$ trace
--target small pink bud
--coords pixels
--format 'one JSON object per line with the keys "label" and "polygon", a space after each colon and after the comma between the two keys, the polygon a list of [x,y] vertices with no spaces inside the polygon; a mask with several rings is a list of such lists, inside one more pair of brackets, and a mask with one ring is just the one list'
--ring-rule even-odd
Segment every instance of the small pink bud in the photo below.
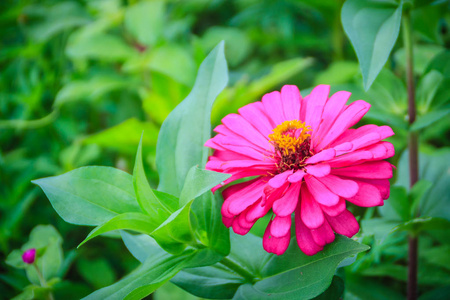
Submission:
{"label": "small pink bud", "polygon": [[35,260],[36,254],[36,249],[32,248],[24,252],[22,256],[23,261],[28,264],[33,264]]}

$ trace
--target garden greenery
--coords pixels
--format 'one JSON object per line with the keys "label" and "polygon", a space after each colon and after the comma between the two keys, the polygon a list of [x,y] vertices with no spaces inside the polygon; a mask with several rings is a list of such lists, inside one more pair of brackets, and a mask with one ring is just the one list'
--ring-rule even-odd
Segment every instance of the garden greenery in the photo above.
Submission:
{"label": "garden greenery", "polygon": [[[334,241],[310,257],[298,248],[294,235],[283,255],[268,254],[263,247],[264,229],[271,220],[270,214],[258,221],[250,232],[243,236],[233,233],[223,223],[221,208],[223,203],[222,188],[214,193],[210,190],[228,180],[231,175],[204,169],[212,150],[203,145],[211,138],[212,127],[224,116],[261,97],[267,91],[316,63],[311,58],[294,58],[266,67],[263,75],[250,80],[243,75],[239,81],[233,69],[251,58],[252,45],[244,33],[233,27],[212,27],[188,52],[186,42],[174,43],[189,27],[189,20],[170,23],[165,19],[169,7],[177,15],[177,6],[160,1],[136,2],[122,10],[115,1],[95,1],[91,8],[98,11],[99,17],[94,20],[78,1],[55,3],[46,11],[35,6],[20,7],[23,16],[46,17],[44,21],[25,30],[41,48],[3,51],[7,75],[1,77],[1,87],[9,84],[8,74],[18,74],[21,91],[0,108],[12,116],[1,120],[0,127],[6,134],[0,137],[2,144],[25,132],[24,145],[28,147],[46,138],[55,139],[51,151],[58,153],[59,165],[44,156],[26,161],[23,154],[8,147],[1,150],[0,163],[7,177],[1,196],[19,200],[8,206],[6,201],[0,209],[8,214],[2,222],[2,252],[6,252],[26,210],[38,194],[29,181],[40,187],[59,216],[67,223],[94,227],[77,242],[78,249],[63,253],[63,239],[68,240],[66,225],[38,225],[31,231],[29,241],[6,257],[7,266],[25,270],[29,285],[21,272],[12,271],[0,277],[3,282],[21,291],[17,299],[45,299],[78,297],[70,294],[78,285],[65,279],[73,262],[78,259],[77,270],[91,287],[78,289],[84,299],[139,299],[166,290],[166,297],[188,297],[186,293],[169,286],[169,281],[194,296],[209,299],[337,299],[402,299],[406,293],[409,299],[444,299],[450,294],[448,261],[450,217],[449,169],[450,153],[448,146],[450,95],[447,88],[450,80],[448,5],[445,1],[399,0],[346,0],[341,7],[333,1],[320,2],[302,0],[282,3],[266,1],[262,4],[241,4],[243,9],[232,21],[248,28],[263,44],[262,51],[271,51],[271,32],[254,26],[254,14],[262,10],[272,25],[270,9],[281,5],[283,14],[277,15],[277,35],[289,38],[300,25],[293,22],[288,9],[310,7],[326,16],[330,11],[339,12],[343,30],[350,40],[359,63],[343,59],[343,36],[335,35],[336,57],[329,67],[307,84],[331,84],[331,93],[341,90],[352,92],[350,103],[362,98],[373,106],[361,122],[390,126],[396,134],[387,140],[394,145],[397,155],[389,160],[396,166],[389,197],[381,207],[349,208],[357,217],[362,229],[353,239],[337,234]],[[79,131],[90,132],[89,127],[101,127],[102,118],[93,117],[93,124],[79,124],[68,112],[82,99],[92,101],[117,95],[118,102],[106,100],[104,106],[125,121],[98,133],[78,138]],[[97,255],[114,253],[114,261],[126,260],[117,245],[119,238],[138,263],[127,263],[129,274],[120,279],[105,258],[94,260],[76,257],[96,247],[98,239],[115,238],[107,242],[111,249],[98,248]],[[63,54],[57,46],[47,50],[61,61],[27,61],[26,55],[43,50],[45,43],[59,34],[66,47]],[[51,90],[51,112],[40,119],[25,121],[39,108],[46,89]],[[66,56],[70,58],[77,75],[61,85],[58,72],[63,72]],[[87,166],[93,162],[112,165],[112,160],[99,146],[120,151],[115,166]],[[140,104],[123,102],[138,97],[142,102],[142,108],[150,121],[140,121]],[[17,170],[24,172],[25,183],[12,178]],[[52,135],[38,131],[54,122]],[[81,105],[81,111],[74,109],[75,114],[95,114]],[[119,38],[117,23],[125,27],[124,39]],[[67,148],[59,143],[65,138],[74,142]],[[135,167],[128,167],[126,161],[132,154]],[[337,27],[333,20],[326,20],[322,25]],[[36,80],[41,74],[48,74],[45,81]],[[184,3],[183,9],[200,9]],[[48,224],[44,217],[34,224]],[[64,30],[77,28],[68,36]],[[252,72],[253,65],[240,72]],[[22,165],[33,162],[28,170]],[[318,41],[312,49],[321,49]]]}

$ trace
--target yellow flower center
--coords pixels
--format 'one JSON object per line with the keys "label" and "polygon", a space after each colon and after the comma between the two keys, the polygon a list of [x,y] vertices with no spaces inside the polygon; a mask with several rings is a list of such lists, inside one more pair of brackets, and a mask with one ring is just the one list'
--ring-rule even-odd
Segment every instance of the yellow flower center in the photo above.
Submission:
{"label": "yellow flower center", "polygon": [[310,126],[306,126],[305,123],[297,120],[292,120],[284,122],[273,129],[273,133],[269,135],[270,140],[277,150],[281,151],[285,155],[291,154],[297,151],[302,144],[311,136],[310,134],[311,130]]}

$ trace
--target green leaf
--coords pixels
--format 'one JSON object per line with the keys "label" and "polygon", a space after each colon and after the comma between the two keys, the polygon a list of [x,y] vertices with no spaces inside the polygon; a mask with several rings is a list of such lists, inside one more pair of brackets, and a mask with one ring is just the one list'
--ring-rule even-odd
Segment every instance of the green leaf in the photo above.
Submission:
{"label": "green leaf", "polygon": [[86,100],[97,100],[109,93],[118,90],[130,90],[138,88],[137,82],[125,77],[99,74],[85,80],[77,80],[71,81],[62,87],[58,92],[53,106],[58,107],[70,102]]}
{"label": "green leaf", "polygon": [[154,300],[168,300],[166,299],[175,300],[199,300],[198,298],[186,292],[175,285],[169,282],[168,282],[156,290],[154,294],[152,295]]}
{"label": "green leaf", "polygon": [[135,270],[130,274],[112,285],[101,289],[82,299],[88,300],[101,299],[109,300],[118,299],[143,299],[167,281],[184,268],[198,267],[200,265],[205,263],[204,256],[208,257],[210,249],[194,250],[190,249],[177,256],[173,256],[165,252],[158,255],[149,256],[149,258]]}
{"label": "green leaf", "polygon": [[[393,186],[390,191],[390,195],[388,200],[384,204],[384,205],[378,208],[381,213],[385,218],[397,220],[407,221],[410,219],[411,211],[411,204],[409,201],[407,190],[403,187],[399,186]],[[395,214],[389,212],[393,210]]]}
{"label": "green leaf", "polygon": [[450,230],[450,223],[447,219],[428,217],[419,217],[421,218],[416,218],[409,221],[405,223],[401,224],[394,228],[395,231],[408,231],[414,234],[417,234],[423,231],[434,230]]}
{"label": "green leaf", "polygon": [[342,299],[341,297],[344,291],[344,282],[340,277],[336,276],[334,276],[331,284],[323,293],[312,299],[315,300],[335,300]]}
{"label": "green leaf", "polygon": [[30,285],[26,287],[25,287],[22,293],[11,299],[12,300],[25,300],[44,299],[48,299],[50,290],[49,288],[45,288],[38,285]]}
{"label": "green leaf", "polygon": [[415,183],[410,192],[409,197],[410,208],[410,212],[409,214],[412,219],[416,216],[417,208],[423,197],[429,190],[432,186],[432,184],[430,181],[422,179]]}
{"label": "green leaf", "polygon": [[318,295],[330,285],[336,268],[342,260],[351,255],[367,250],[369,248],[343,236],[337,236],[335,242],[325,247],[324,251],[320,252],[314,256],[307,256],[299,250],[294,238],[286,253],[281,256],[266,253],[262,247],[262,239],[250,234],[243,237],[232,233],[231,238],[231,253],[227,258],[260,280],[253,285],[249,284],[245,279],[230,269],[218,264],[206,267],[184,270],[171,280],[176,284],[196,296],[207,298],[217,298],[217,294],[227,298],[240,299],[309,299]]}
{"label": "green leaf", "polygon": [[[183,265],[193,254],[192,250],[179,256],[172,256],[166,253],[157,256],[151,257],[130,274],[117,282],[109,286],[96,291],[83,299],[87,300],[102,299],[108,300],[119,299],[141,299],[152,292],[167,281],[183,268]],[[134,291],[141,292],[143,288],[146,288],[145,293],[147,295],[141,295],[141,297],[126,297]]]}
{"label": "green leaf", "polygon": [[[448,192],[448,188],[450,181],[450,152],[448,148],[444,148],[439,150],[431,149],[430,153],[419,152],[419,178],[427,180],[433,184],[429,190],[422,198],[422,200],[419,205],[420,216],[426,216],[446,219],[450,221],[450,211],[448,208],[450,205],[450,195]],[[400,158],[397,168],[398,168],[397,184],[409,189],[409,174],[408,151],[405,151]]]}
{"label": "green leaf", "polygon": [[130,118],[122,123],[86,137],[81,140],[85,144],[96,144],[102,147],[114,149],[127,154],[136,154],[136,146],[140,141],[143,130],[145,133],[142,140],[142,145],[148,149],[152,149],[155,147],[158,135],[158,129],[152,123],[140,121],[134,118]]}
{"label": "green leaf", "polygon": [[411,129],[412,131],[416,131],[431,125],[432,124],[440,120],[446,120],[446,116],[450,113],[450,108],[444,108],[442,109],[433,111],[426,114],[422,116],[419,116],[416,121],[412,124]]}
{"label": "green leaf", "polygon": [[151,233],[151,235],[163,249],[170,253],[175,254],[179,254],[186,248],[186,244],[191,243],[194,241],[191,228],[190,219],[190,209],[192,202],[189,202],[184,206],[179,209],[175,212],[170,215],[162,224]]}
{"label": "green leaf", "polygon": [[115,168],[107,167],[94,166],[92,167],[82,167],[58,176],[44,178],[32,181],[34,183],[40,186],[50,201],[53,207],[56,211],[66,222],[78,225],[85,225],[96,226],[104,223],[118,214],[130,212],[140,212],[140,208],[136,200],[133,188],[132,180],[132,176]]}
{"label": "green leaf", "polygon": [[[32,26],[27,27],[27,33],[34,39],[39,42],[45,42],[60,33],[68,30],[74,27],[87,24],[92,20],[84,8],[78,2],[63,1],[41,11],[41,15],[39,17],[43,18],[43,21],[38,23],[32,23]],[[40,10],[36,7],[30,6],[24,8],[23,13],[28,16],[28,15],[39,14]],[[30,25],[27,21],[25,25]]]}
{"label": "green leaf", "polygon": [[131,230],[142,233],[151,234],[158,225],[154,220],[147,215],[140,213],[134,212],[129,213],[124,213],[116,216],[109,220],[103,224],[98,226],[93,230],[89,234],[85,239],[85,240],[80,243],[78,247],[82,246],[85,243],[89,240],[101,234],[112,231],[117,230],[125,230],[123,229]]}
{"label": "green leaf", "polygon": [[196,68],[197,66],[192,56],[185,47],[173,45],[163,45],[152,50],[148,59],[148,64],[145,65],[151,70],[164,74],[173,79],[177,82],[190,87],[193,85],[195,77]]}
{"label": "green leaf", "polygon": [[316,77],[314,81],[314,85],[325,84],[333,85],[346,83],[352,80],[359,72],[359,67],[357,62],[353,61],[336,61],[331,64],[326,70],[320,73]]}
{"label": "green leaf", "polygon": [[67,43],[66,54],[73,59],[94,59],[109,62],[121,62],[137,55],[137,52],[122,39],[115,35],[111,34],[98,32],[94,31],[90,32],[87,30],[78,30],[71,35]]}
{"label": "green leaf", "polygon": [[212,113],[212,120],[213,124],[218,124],[223,117],[227,114],[237,112],[239,108],[256,100],[260,99],[263,94],[280,85],[309,67],[313,64],[314,60],[311,58],[294,58],[277,63],[272,66],[268,74],[249,82],[248,78],[244,77],[232,87],[226,88],[218,97],[214,105]]}
{"label": "green leaf", "polygon": [[292,299],[309,299],[318,295],[328,288],[334,275],[336,269],[340,262],[347,257],[367,250],[368,246],[360,244],[352,240],[342,236],[336,236],[336,240],[332,243],[326,246],[324,250],[313,256],[308,256],[302,253],[299,249],[295,239],[292,240],[290,246],[285,254],[281,256],[272,256],[270,260],[265,264],[262,270],[263,279],[257,282],[253,285],[249,284],[242,285],[236,293],[233,299],[281,299],[285,300]]}
{"label": "green leaf", "polygon": [[[414,73],[418,75],[426,74],[424,73],[428,72],[427,68],[432,60],[439,56],[439,53],[443,52],[445,48],[441,46],[432,44],[428,44],[418,45],[417,44],[413,46],[413,51],[414,55],[413,57]],[[393,57],[395,64],[399,66],[402,70],[406,70],[406,53],[405,48],[400,48],[394,53]]]}
{"label": "green leaf", "polygon": [[230,240],[229,229],[225,227],[222,221],[221,208],[223,201],[219,193],[213,194],[210,190],[196,199],[191,206],[191,220],[196,238],[204,245],[225,256],[229,255],[230,249]]}
{"label": "green leaf", "polygon": [[179,207],[184,206],[185,204],[203,194],[222,182],[231,177],[231,174],[227,174],[201,169],[194,165],[187,174],[180,196],[180,200]]}
{"label": "green leaf", "polygon": [[347,0],[344,4],[341,13],[341,18],[344,30],[349,38],[354,48],[359,61],[363,76],[364,86],[367,91],[385,64],[398,37],[401,22],[402,10],[402,1],[399,6],[396,2],[388,1],[360,0]]}
{"label": "green leaf", "polygon": [[209,51],[215,47],[220,41],[225,40],[225,52],[228,58],[229,64],[232,66],[236,66],[244,60],[250,53],[252,48],[252,44],[246,34],[237,28],[229,27],[219,27],[215,26],[208,29],[202,37],[200,41],[204,50]]}
{"label": "green leaf", "polygon": [[210,121],[211,107],[217,95],[221,92],[228,82],[228,75],[226,61],[224,55],[224,44],[220,43],[208,56],[201,65],[193,89],[186,99],[172,111],[162,125],[159,135],[157,146],[156,160],[160,178],[159,190],[178,196],[181,192],[185,177],[192,166],[197,165],[203,166],[206,162],[210,150],[203,146],[206,141],[210,138],[210,132],[211,128]]}
{"label": "green leaf", "polygon": [[171,281],[178,286],[190,293],[199,297],[209,299],[216,299],[219,297],[225,299],[231,299],[240,285],[244,284],[244,279],[229,269],[219,264],[211,266],[186,269],[178,273]]}
{"label": "green leaf", "polygon": [[437,92],[437,91],[444,79],[444,76],[439,72],[435,70],[431,70],[431,71],[421,78],[417,88],[417,108],[420,113],[426,113],[430,108],[433,100]]}
{"label": "green leaf", "polygon": [[142,2],[139,2],[127,8],[125,12],[124,24],[126,29],[142,44],[150,46],[155,44],[160,37],[164,28],[164,16],[165,12],[164,1],[146,1]]}
{"label": "green leaf", "polygon": [[133,235],[125,231],[121,231],[121,235],[125,245],[132,255],[138,260],[142,263],[149,257],[158,255],[164,252],[154,239],[148,235],[145,234]]}
{"label": "green leaf", "polygon": [[114,268],[111,265],[105,258],[101,258],[89,260],[82,258],[77,261],[77,268],[78,272],[83,278],[87,282],[97,289],[113,284],[116,280],[116,276]]}
{"label": "green leaf", "polygon": [[146,177],[143,165],[142,158],[142,144],[143,134],[142,136],[137,151],[133,173],[133,184],[138,203],[143,211],[146,212],[155,223],[160,224],[176,209],[170,206],[170,202],[167,204],[161,201],[155,194],[151,188]]}
{"label": "green leaf", "polygon": [[[188,292],[202,298],[211,298],[215,299],[219,296],[225,298],[232,298],[241,284],[245,284],[246,280],[232,270],[220,264],[216,264],[211,266],[186,269],[176,275],[171,281]],[[262,248],[262,239],[251,234],[247,234],[246,236],[242,236],[232,233],[230,238],[231,240],[231,250],[230,254],[227,258],[235,263],[248,272],[254,275],[255,278],[261,278],[260,271],[267,262],[273,255],[268,253]]]}

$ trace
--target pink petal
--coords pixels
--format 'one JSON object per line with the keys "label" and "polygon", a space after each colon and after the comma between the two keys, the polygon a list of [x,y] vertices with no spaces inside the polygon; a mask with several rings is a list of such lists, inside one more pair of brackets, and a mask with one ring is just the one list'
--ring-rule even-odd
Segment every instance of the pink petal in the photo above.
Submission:
{"label": "pink petal", "polygon": [[208,167],[212,170],[222,170],[226,173],[228,171],[239,171],[251,169],[253,170],[257,169],[269,171],[276,169],[276,163],[272,161],[268,160],[264,161],[252,160],[242,160],[222,161],[217,160],[213,161],[208,161]]}
{"label": "pink petal", "polygon": [[352,165],[373,159],[373,153],[369,151],[365,150],[359,150],[354,152],[353,152],[342,155],[333,159],[329,161],[328,162],[333,169],[347,166]]}
{"label": "pink petal", "polygon": [[368,207],[379,206],[384,204],[383,199],[379,190],[379,189],[372,185],[364,182],[358,181],[354,181],[359,185],[358,193],[354,196],[346,199],[349,201],[358,206],[364,207]]}
{"label": "pink petal", "polygon": [[345,198],[349,197],[353,197],[358,191],[358,184],[351,180],[342,179],[338,177],[333,175],[329,175],[329,176],[319,178],[318,180],[326,186],[329,190],[338,195]]}
{"label": "pink petal", "polygon": [[275,188],[279,188],[284,184],[286,183],[287,179],[293,172],[293,170],[289,170],[282,173],[278,174],[269,180],[268,183],[271,187]]}
{"label": "pink petal", "polygon": [[326,214],[326,218],[328,222],[336,233],[346,236],[350,238],[356,234],[359,230],[359,225],[357,221],[350,211],[346,210],[344,212],[339,215],[335,217],[327,216]]}
{"label": "pink petal", "polygon": [[266,149],[268,144],[270,144],[268,136],[264,136],[257,130],[246,120],[241,116],[237,114],[230,114],[222,119],[222,123],[229,129],[238,135],[241,136],[254,144],[259,146],[264,149]]}
{"label": "pink petal", "polygon": [[297,205],[299,199],[299,195],[300,189],[301,184],[291,184],[285,194],[279,199],[274,202],[272,208],[274,212],[277,216],[287,216],[294,212],[295,208]]}
{"label": "pink petal", "polygon": [[313,89],[308,97],[305,117],[305,121],[306,125],[309,125],[312,129],[313,141],[314,139],[314,135],[317,130],[322,119],[322,115],[325,103],[327,101],[330,90],[330,85],[319,85]]}
{"label": "pink petal", "polygon": [[299,248],[303,251],[306,255],[311,256],[317,253],[318,252],[323,250],[323,247],[317,244],[312,237],[310,229],[307,228],[303,223],[300,216],[300,212],[296,210],[295,217],[296,237]]}
{"label": "pink petal", "polygon": [[325,105],[324,110],[322,116],[323,121],[320,126],[319,130],[316,132],[315,139],[315,144],[321,141],[322,138],[331,127],[334,122],[339,115],[344,109],[346,103],[350,97],[351,93],[344,91],[339,91],[332,95],[329,99]]}
{"label": "pink petal", "polygon": [[280,238],[281,237],[285,236],[290,232],[291,224],[291,217],[290,215],[285,217],[275,216],[275,217],[272,222],[270,232],[272,236]]}
{"label": "pink petal", "polygon": [[330,174],[331,169],[330,165],[326,164],[322,163],[324,164],[310,165],[309,164],[306,168],[306,172],[309,174],[314,176],[315,177],[323,177],[328,175],[329,174]]}
{"label": "pink petal", "polygon": [[372,179],[388,179],[392,177],[392,166],[389,162],[385,161],[377,161],[373,162],[368,162],[361,164],[338,169],[333,169],[332,173],[335,175],[350,177]]}
{"label": "pink petal", "polygon": [[[214,187],[211,191],[214,192],[218,189],[238,179],[254,176],[266,175],[268,171],[262,170],[253,170],[249,169],[251,170],[247,170],[236,172],[229,178],[220,184]],[[221,172],[223,171],[219,170],[217,171]]]}
{"label": "pink petal", "polygon": [[305,185],[301,189],[301,208],[300,212],[301,214],[301,218],[303,222],[308,228],[312,229],[320,227],[324,221],[324,216],[322,210],[319,205],[312,196],[309,192]]}
{"label": "pink petal", "polygon": [[384,200],[388,199],[390,194],[390,183],[388,179],[358,179],[358,181],[363,182],[365,182],[374,186],[379,190],[382,198]]}
{"label": "pink petal", "polygon": [[251,228],[245,228],[240,225],[238,221],[238,218],[235,218],[232,223],[232,228],[235,233],[240,235],[244,235],[248,233],[249,232]]}
{"label": "pink petal", "polygon": [[262,160],[266,158],[268,156],[266,155],[265,155],[264,151],[256,150],[255,149],[251,147],[222,144],[216,142],[215,137],[205,143],[205,146],[208,147],[218,150],[223,151],[229,151],[242,155],[246,156],[247,158],[254,159]]}
{"label": "pink petal", "polygon": [[284,85],[281,90],[281,98],[283,107],[284,115],[287,120],[300,120],[300,106],[301,96],[298,87],[294,85]]}
{"label": "pink petal", "polygon": [[337,139],[345,130],[354,125],[366,114],[370,107],[370,104],[362,100],[358,100],[349,105],[338,117],[335,122],[328,131],[323,139],[314,149],[323,149]]}
{"label": "pink petal", "polygon": [[248,182],[240,183],[232,186],[224,190],[223,194],[224,200],[222,207],[222,215],[226,217],[230,218],[239,214],[262,197],[264,187],[266,184],[261,178],[257,178]]}
{"label": "pink petal", "polygon": [[271,133],[273,129],[276,125],[272,123],[269,117],[265,114],[263,104],[260,102],[256,102],[247,105],[238,109],[239,114],[256,128],[262,135],[267,136]]}
{"label": "pink petal", "polygon": [[311,229],[311,234],[313,239],[316,244],[320,246],[324,246],[334,241],[335,237],[335,235],[331,227],[326,220],[324,223],[320,227],[315,229]]}
{"label": "pink petal", "polygon": [[320,205],[322,209],[323,212],[328,215],[333,217],[338,215],[342,213],[346,208],[346,201],[343,199],[345,198],[340,198],[338,204],[337,204],[333,206]]}
{"label": "pink petal", "polygon": [[306,173],[302,170],[297,170],[294,174],[288,177],[288,181],[292,183],[297,183],[297,182],[301,181]]}
{"label": "pink petal", "polygon": [[245,215],[246,220],[249,222],[253,222],[267,214],[267,212],[271,209],[271,205],[263,205],[263,201],[258,201],[255,203],[250,207],[249,207],[247,212]]}
{"label": "pink petal", "polygon": [[305,177],[305,181],[310,192],[314,198],[317,202],[323,205],[332,206],[337,204],[339,200],[339,196],[338,196],[330,191],[327,187],[315,178],[311,176],[307,176],[309,177]]}
{"label": "pink petal", "polygon": [[267,205],[271,207],[273,203],[273,202],[281,198],[285,193],[289,186],[289,184],[287,183],[281,187],[277,189],[272,188],[271,186],[267,184],[264,189],[264,194],[262,202],[262,205],[266,206]]}
{"label": "pink petal", "polygon": [[286,117],[284,115],[282,108],[281,96],[280,92],[276,91],[266,94],[262,97],[262,102],[264,106],[265,110],[267,114],[273,121],[277,126],[285,121],[286,121]]}
{"label": "pink petal", "polygon": [[224,224],[227,228],[231,227],[233,222],[234,218],[230,218],[224,217],[222,215],[222,220]]}
{"label": "pink petal", "polygon": [[275,253],[273,254],[279,255],[283,254],[287,249],[289,245],[290,241],[290,235],[289,233],[282,237],[278,237],[271,236],[270,232],[271,230],[272,221],[270,221],[265,231],[263,238],[263,246],[266,251],[270,253]]}
{"label": "pink petal", "polygon": [[333,159],[335,157],[336,153],[335,149],[331,148],[322,151],[307,159],[305,161],[306,164],[314,164],[319,162],[326,161]]}

